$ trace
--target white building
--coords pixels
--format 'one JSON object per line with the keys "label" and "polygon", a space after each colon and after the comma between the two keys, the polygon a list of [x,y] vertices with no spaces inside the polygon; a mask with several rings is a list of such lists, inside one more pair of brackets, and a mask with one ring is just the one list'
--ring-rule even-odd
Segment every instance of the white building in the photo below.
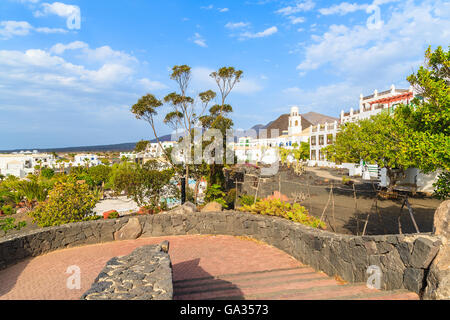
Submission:
{"label": "white building", "polygon": [[408,89],[396,89],[393,84],[390,89],[379,93],[375,89],[373,94],[365,97],[361,94],[360,96],[359,109],[355,110],[352,107],[349,112],[341,111],[340,122],[326,123],[316,126],[310,127],[310,158],[309,165],[327,166],[336,167],[334,163],[327,161],[326,156],[322,149],[334,142],[341,125],[348,122],[356,122],[360,120],[367,119],[383,111],[392,112],[398,104],[408,104],[415,97],[412,87]]}
{"label": "white building", "polygon": [[337,121],[333,123],[320,124],[316,126],[312,126],[308,129],[310,129],[310,160],[308,161],[308,165],[313,166],[317,165],[318,166],[334,167],[336,164],[327,161],[325,154],[322,149],[329,145],[333,144],[336,138],[337,133],[339,129],[339,125]]}
{"label": "white building", "polygon": [[365,97],[361,94],[360,96],[359,109],[354,110],[352,107],[349,112],[341,111],[340,120],[341,123],[352,122],[368,118],[379,113],[383,110],[390,112],[394,110],[397,105],[402,104],[409,104],[411,100],[415,97],[412,86],[408,89],[396,89],[393,84],[389,90],[378,93],[375,89],[373,94]]}
{"label": "white building", "polygon": [[302,128],[301,116],[299,113],[299,108],[295,106],[290,109],[288,129],[289,130],[281,132],[281,135],[268,138],[261,134],[261,129],[259,133],[259,138],[256,131],[254,136],[246,136],[238,138],[238,142],[232,146],[237,158],[241,162],[260,162],[271,163],[277,159],[277,148],[282,147],[288,149],[293,149],[294,144],[300,145],[303,142],[308,142],[309,134],[308,128]]}
{"label": "white building", "polygon": [[74,156],[74,161],[73,165],[76,166],[84,166],[88,165],[89,167],[94,166],[100,165],[101,163],[102,162],[98,160],[98,156],[94,154],[78,154]]}
{"label": "white building", "polygon": [[36,153],[27,152],[23,152],[10,154],[0,154],[0,174],[7,176],[9,175],[13,175],[19,178],[24,178],[30,173],[34,173],[36,165],[42,168],[50,167],[51,169],[55,163],[55,159],[53,155],[49,154],[41,154],[36,152]]}
{"label": "white building", "polygon": [[178,143],[175,141],[163,141],[165,142],[161,142],[161,146],[159,143],[151,143],[148,145],[144,155],[144,158],[158,158],[162,157],[165,151],[163,150],[166,150],[170,148],[172,148]]}

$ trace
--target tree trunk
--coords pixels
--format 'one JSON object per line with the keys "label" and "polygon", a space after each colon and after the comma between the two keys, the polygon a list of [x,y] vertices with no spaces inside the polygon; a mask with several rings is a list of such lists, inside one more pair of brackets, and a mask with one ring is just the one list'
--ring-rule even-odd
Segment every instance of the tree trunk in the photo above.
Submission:
{"label": "tree trunk", "polygon": [[185,186],[186,194],[187,196],[189,185],[189,166],[190,165],[186,164],[186,175],[185,173],[186,177]]}
{"label": "tree trunk", "polygon": [[386,168],[387,170],[387,175],[389,179],[388,192],[393,192],[396,185],[398,181],[404,177],[404,171],[402,170],[395,170],[390,168]]}

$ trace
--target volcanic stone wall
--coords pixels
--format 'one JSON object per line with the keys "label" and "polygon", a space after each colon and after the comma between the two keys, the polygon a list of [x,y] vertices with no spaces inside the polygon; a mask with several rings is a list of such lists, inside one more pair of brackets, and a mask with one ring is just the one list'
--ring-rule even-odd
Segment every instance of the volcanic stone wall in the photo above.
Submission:
{"label": "volcanic stone wall", "polygon": [[[0,269],[10,266],[25,258],[36,256],[55,250],[70,247],[143,237],[204,234],[219,235],[249,236],[265,242],[286,252],[303,263],[322,271],[331,276],[337,275],[349,282],[367,282],[368,276],[367,271],[370,265],[382,271],[381,289],[389,290],[405,288],[420,294],[426,290],[427,277],[431,263],[443,246],[443,237],[429,234],[404,235],[356,236],[337,234],[312,228],[280,218],[230,211],[210,213],[167,213],[134,217],[126,217],[115,220],[101,220],[78,223],[38,230],[0,240]],[[436,276],[434,281],[441,281]]]}

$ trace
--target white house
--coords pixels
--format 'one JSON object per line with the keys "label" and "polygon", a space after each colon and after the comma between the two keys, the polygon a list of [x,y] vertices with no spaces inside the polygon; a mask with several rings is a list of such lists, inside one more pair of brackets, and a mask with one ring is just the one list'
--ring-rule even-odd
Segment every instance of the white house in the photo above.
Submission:
{"label": "white house", "polygon": [[42,168],[49,167],[53,167],[55,160],[54,156],[50,154],[41,154],[36,152],[34,153],[28,152],[24,152],[9,154],[0,154],[0,174],[7,176],[8,175],[13,175],[17,177],[22,178],[26,177],[29,173],[33,173],[35,170],[35,166],[39,166]]}
{"label": "white house", "polygon": [[361,94],[360,96],[359,109],[354,110],[352,107],[349,112],[341,111],[340,120],[341,123],[352,122],[368,118],[379,113],[383,110],[390,112],[394,110],[397,105],[402,104],[409,104],[411,100],[416,96],[411,86],[409,89],[396,89],[393,84],[389,90],[378,93],[375,89],[373,94],[365,97]]}
{"label": "white house", "polygon": [[309,136],[308,128],[302,128],[301,116],[299,113],[299,108],[295,106],[290,109],[288,129],[289,130],[281,132],[280,136],[267,138],[262,136],[260,131],[258,137],[254,136],[246,136],[238,138],[238,142],[232,146],[237,158],[241,162],[260,162],[271,163],[277,159],[277,148],[281,147],[289,149],[292,149],[294,144],[300,145],[301,142],[308,142]]}
{"label": "white house", "polygon": [[325,154],[322,149],[329,145],[333,144],[336,138],[337,133],[339,129],[339,125],[337,121],[333,123],[326,123],[315,126],[310,126],[310,160],[308,161],[308,165],[313,166],[317,165],[318,166],[334,167],[336,165],[334,163],[327,161]]}
{"label": "white house", "polygon": [[92,166],[96,166],[101,164],[101,161],[98,160],[98,156],[94,154],[78,154],[74,156],[74,161],[73,165],[76,166],[85,166],[87,165],[91,167]]}

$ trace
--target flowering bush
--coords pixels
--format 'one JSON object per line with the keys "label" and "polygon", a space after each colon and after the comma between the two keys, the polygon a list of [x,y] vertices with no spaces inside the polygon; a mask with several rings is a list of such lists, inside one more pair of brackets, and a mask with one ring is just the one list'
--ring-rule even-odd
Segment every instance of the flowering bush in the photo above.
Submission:
{"label": "flowering bush", "polygon": [[306,208],[298,204],[291,205],[290,203],[284,202],[278,199],[267,199],[258,201],[252,205],[245,205],[239,209],[240,211],[253,213],[254,214],[260,214],[264,215],[277,216],[315,228],[326,229],[326,224],[322,221],[310,215],[309,214]]}
{"label": "flowering bush", "polygon": [[89,188],[88,184],[79,184],[75,182],[58,182],[50,192],[47,201],[39,203],[35,210],[29,214],[33,217],[35,223],[42,227],[55,226],[75,222],[98,219],[98,216],[93,215],[92,211],[99,199],[95,195]]}

